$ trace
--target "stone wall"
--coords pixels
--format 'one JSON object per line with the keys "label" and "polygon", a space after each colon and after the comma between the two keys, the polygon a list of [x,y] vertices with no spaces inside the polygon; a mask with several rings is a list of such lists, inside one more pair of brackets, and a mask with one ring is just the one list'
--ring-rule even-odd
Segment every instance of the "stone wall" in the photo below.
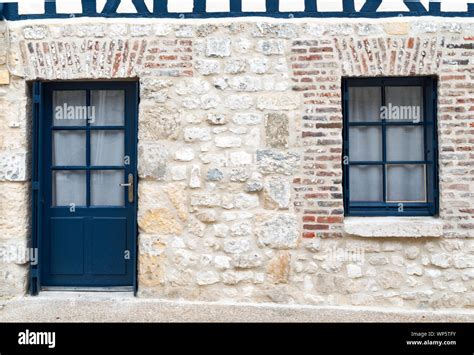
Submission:
{"label": "stone wall", "polygon": [[[286,22],[266,21],[167,22],[156,20],[79,21],[16,23],[12,29],[11,68],[28,80],[139,78],[141,86],[139,126],[139,296],[174,299],[293,303],[326,305],[391,306],[410,308],[458,308],[474,306],[474,205],[473,192],[474,94],[473,83],[474,25],[462,20],[422,19],[337,21],[312,19]],[[342,146],[341,77],[436,75],[439,79],[439,122],[441,210],[438,222],[441,236],[421,235],[388,230],[393,238],[359,237],[346,233],[342,197]],[[29,150],[28,143],[27,86],[25,80],[13,76],[10,86],[0,86],[1,158],[1,206],[2,243],[26,241],[28,208],[27,161]],[[23,288],[16,266],[10,265],[0,281],[0,291],[18,294]]]}
{"label": "stone wall", "polygon": [[7,30],[5,24],[0,21],[0,77],[2,84],[0,88],[0,227],[0,299],[23,294],[27,286],[27,259],[26,255],[29,232],[29,195],[28,172],[29,168],[28,157],[30,145],[29,140],[29,130],[30,116],[27,112],[29,106],[27,96],[25,81],[17,77],[9,77],[7,67]]}

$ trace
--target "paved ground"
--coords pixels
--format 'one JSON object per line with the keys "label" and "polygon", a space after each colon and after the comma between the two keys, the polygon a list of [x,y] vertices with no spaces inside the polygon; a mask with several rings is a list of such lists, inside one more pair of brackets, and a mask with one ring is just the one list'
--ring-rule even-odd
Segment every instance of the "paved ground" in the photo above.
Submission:
{"label": "paved ground", "polygon": [[341,307],[286,306],[270,304],[239,304],[167,301],[134,297],[130,294],[114,293],[79,293],[57,292],[43,292],[40,296],[19,298],[8,301],[0,302],[0,322],[474,322],[474,311],[459,310],[455,311],[411,311],[393,309]]}

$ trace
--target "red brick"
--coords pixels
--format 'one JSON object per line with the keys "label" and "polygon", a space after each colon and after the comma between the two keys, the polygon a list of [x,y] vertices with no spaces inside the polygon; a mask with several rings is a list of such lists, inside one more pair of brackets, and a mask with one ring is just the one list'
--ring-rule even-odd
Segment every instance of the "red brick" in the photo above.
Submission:
{"label": "red brick", "polygon": [[303,229],[308,230],[328,230],[329,228],[329,226],[328,225],[318,224],[305,224],[304,226],[303,224]]}
{"label": "red brick", "polygon": [[327,217],[318,217],[317,220],[318,223],[327,223],[331,224],[338,223],[342,223],[343,219],[342,217],[338,216],[329,216]]}

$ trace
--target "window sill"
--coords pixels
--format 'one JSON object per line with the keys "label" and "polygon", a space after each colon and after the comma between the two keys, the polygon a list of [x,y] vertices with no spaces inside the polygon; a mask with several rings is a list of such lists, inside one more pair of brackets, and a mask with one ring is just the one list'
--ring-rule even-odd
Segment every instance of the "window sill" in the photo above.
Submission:
{"label": "window sill", "polygon": [[421,238],[422,237],[443,237],[443,221],[437,218],[431,217],[346,217],[344,220],[344,232],[348,235],[360,237],[373,237],[378,238],[401,237]]}

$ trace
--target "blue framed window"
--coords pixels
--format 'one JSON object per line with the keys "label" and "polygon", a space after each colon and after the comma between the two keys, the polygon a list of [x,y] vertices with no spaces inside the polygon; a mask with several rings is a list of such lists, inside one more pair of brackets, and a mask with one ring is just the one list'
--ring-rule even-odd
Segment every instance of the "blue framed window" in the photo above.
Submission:
{"label": "blue framed window", "polygon": [[344,141],[343,168],[344,203],[345,215],[350,216],[433,216],[438,214],[439,197],[438,190],[438,163],[436,110],[437,93],[437,79],[432,77],[392,77],[388,78],[348,78],[343,80],[343,110],[344,122],[343,137]]}

